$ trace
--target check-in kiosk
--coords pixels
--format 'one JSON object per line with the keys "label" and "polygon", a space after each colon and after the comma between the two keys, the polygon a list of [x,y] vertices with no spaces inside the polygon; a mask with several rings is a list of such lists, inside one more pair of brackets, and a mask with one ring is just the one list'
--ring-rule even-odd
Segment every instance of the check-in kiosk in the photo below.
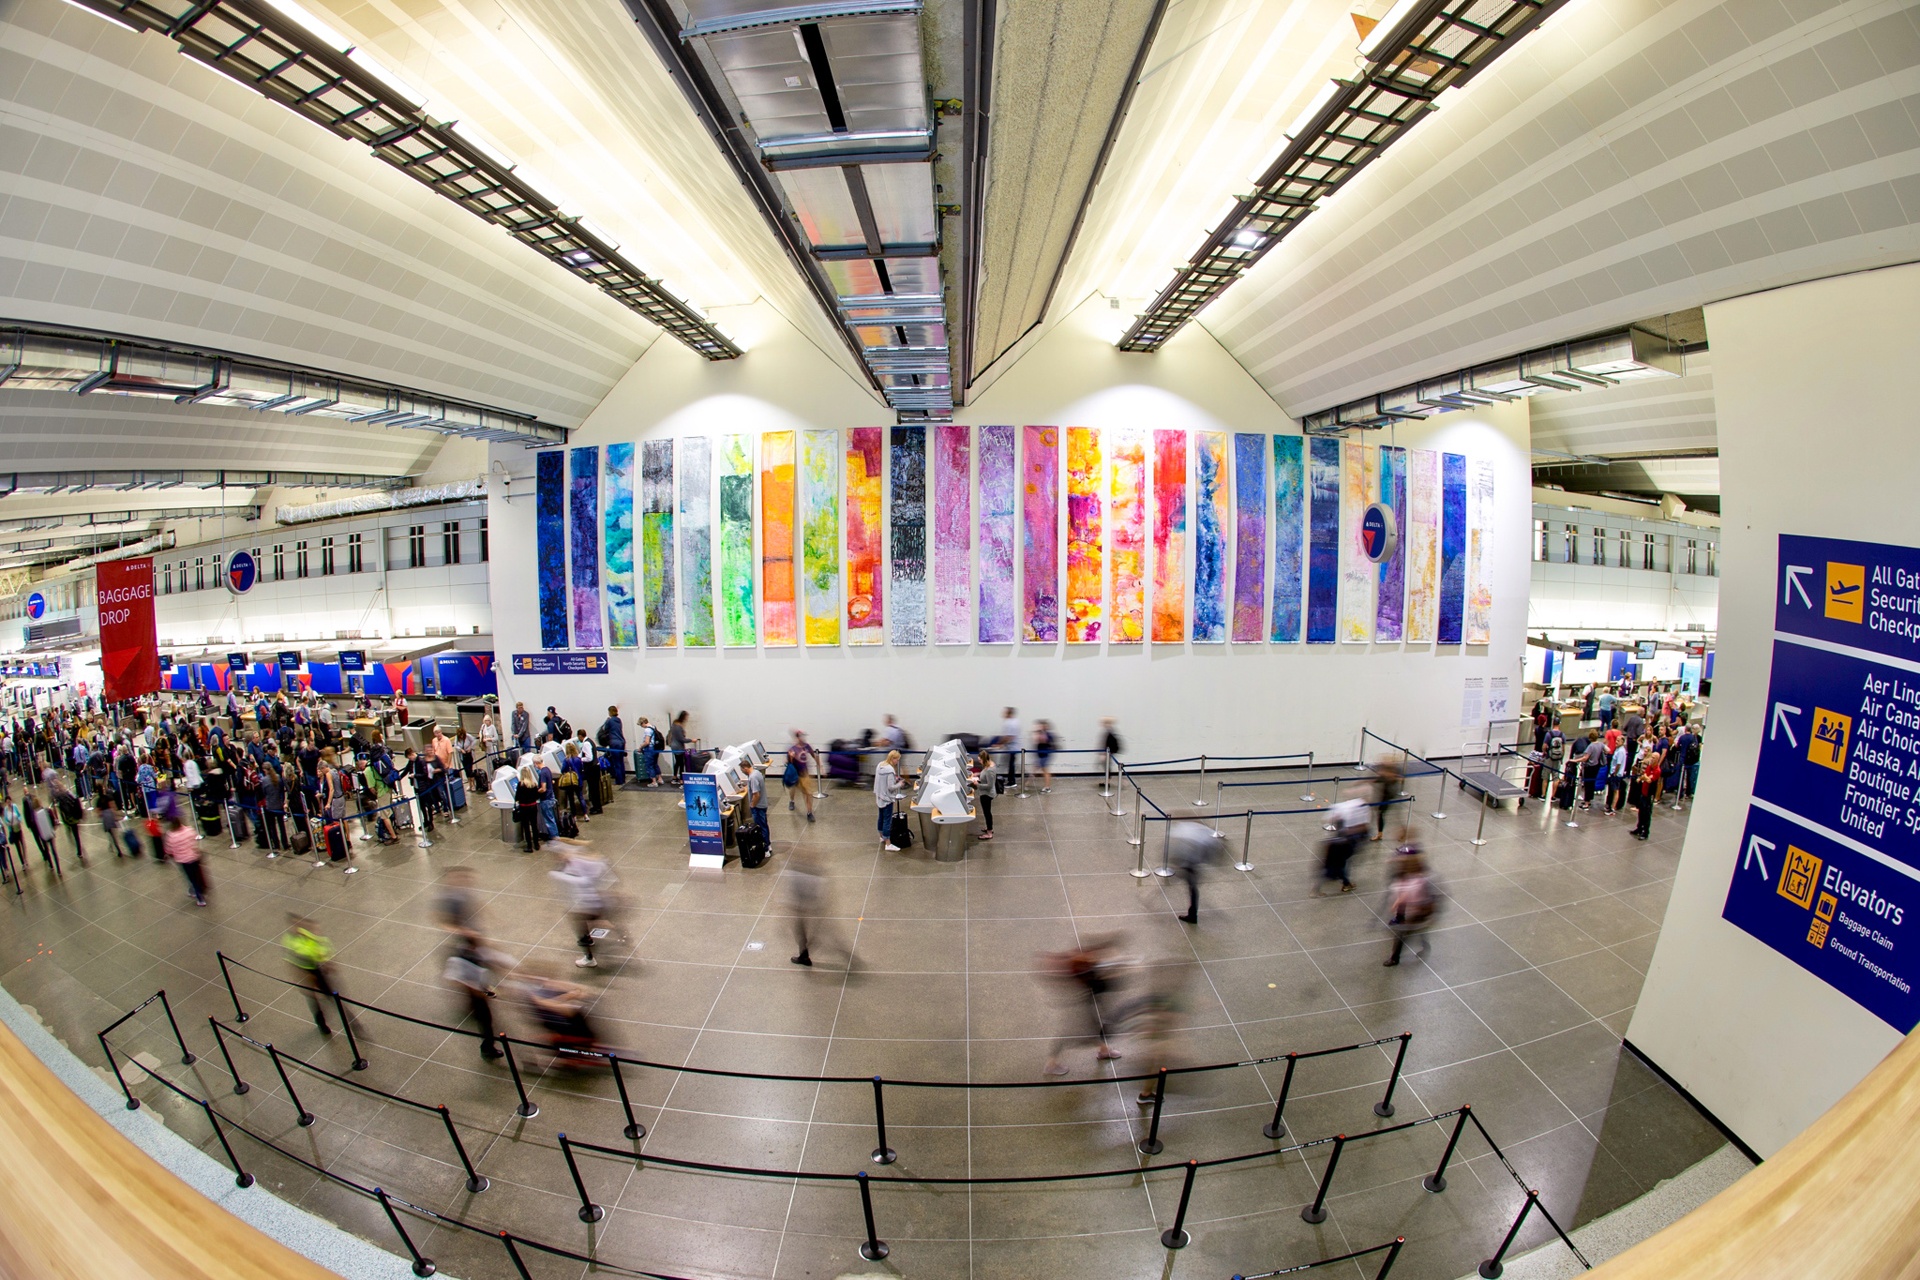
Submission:
{"label": "check-in kiosk", "polygon": [[[934,852],[937,861],[954,861],[962,857],[976,815],[973,805],[973,789],[969,776],[964,749],[957,740],[948,740],[930,751],[911,807],[918,817],[923,842]],[[935,828],[930,839],[927,829],[929,819]]]}

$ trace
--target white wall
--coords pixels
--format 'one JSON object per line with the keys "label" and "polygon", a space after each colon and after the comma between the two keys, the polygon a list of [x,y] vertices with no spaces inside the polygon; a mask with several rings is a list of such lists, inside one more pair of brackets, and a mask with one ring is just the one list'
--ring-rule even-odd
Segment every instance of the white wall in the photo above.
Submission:
{"label": "white wall", "polygon": [[[918,743],[948,731],[991,732],[1004,704],[1017,705],[1023,718],[1049,717],[1071,748],[1091,746],[1101,715],[1117,716],[1130,755],[1252,752],[1311,749],[1333,758],[1352,758],[1363,722],[1424,752],[1458,752],[1463,678],[1505,674],[1518,696],[1528,570],[1527,541],[1530,483],[1525,405],[1515,403],[1477,414],[1454,413],[1368,442],[1452,450],[1495,463],[1494,645],[1436,653],[1431,646],[1257,645],[802,647],[789,649],[612,651],[610,677],[516,677],[509,669],[511,654],[539,651],[534,569],[532,459],[523,449],[494,447],[493,458],[515,476],[510,500],[492,485],[493,608],[503,701],[558,706],[577,723],[616,701],[628,718],[685,707],[708,742],[784,734],[797,725],[820,741],[880,725],[882,714],[895,712]],[[1199,326],[1190,326],[1158,356],[1126,355],[1113,348],[1107,309],[1091,303],[1039,343],[955,420],[974,423],[1171,427],[1289,433],[1298,428]],[[887,411],[764,307],[725,319],[730,331],[749,331],[746,358],[712,365],[667,342],[655,345],[573,436],[578,446],[680,435],[887,424]]]}
{"label": "white wall", "polygon": [[1920,546],[1920,513],[1911,491],[1920,467],[1920,442],[1911,429],[1915,335],[1920,333],[1920,266],[1905,266],[1812,283],[1708,306],[1706,320],[1714,356],[1724,492],[1720,638],[1714,685],[1714,731],[1660,941],[1627,1036],[1760,1153],[1770,1156],[1851,1087],[1901,1039],[1892,1027],[1719,917],[1735,865],[1757,759],[1770,661],[1777,536],[1783,532]]}

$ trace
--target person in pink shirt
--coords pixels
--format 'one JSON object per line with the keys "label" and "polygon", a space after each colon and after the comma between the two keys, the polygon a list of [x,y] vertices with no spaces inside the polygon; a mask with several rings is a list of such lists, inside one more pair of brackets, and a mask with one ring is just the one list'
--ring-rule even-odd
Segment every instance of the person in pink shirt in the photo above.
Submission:
{"label": "person in pink shirt", "polygon": [[188,883],[191,898],[202,908],[208,905],[206,894],[207,885],[197,833],[176,816],[168,816],[163,823],[162,846],[166,857],[180,867]]}

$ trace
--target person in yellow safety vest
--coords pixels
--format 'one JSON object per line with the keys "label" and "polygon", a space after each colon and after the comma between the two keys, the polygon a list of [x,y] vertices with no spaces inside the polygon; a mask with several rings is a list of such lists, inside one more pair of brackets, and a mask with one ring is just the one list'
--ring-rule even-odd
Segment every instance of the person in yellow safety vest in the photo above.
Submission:
{"label": "person in yellow safety vest", "polygon": [[290,963],[308,988],[306,995],[317,1029],[324,1035],[331,1036],[332,1030],[325,1016],[323,999],[330,998],[336,990],[329,967],[334,951],[329,940],[312,929],[313,921],[296,913],[289,913],[287,932],[280,941]]}

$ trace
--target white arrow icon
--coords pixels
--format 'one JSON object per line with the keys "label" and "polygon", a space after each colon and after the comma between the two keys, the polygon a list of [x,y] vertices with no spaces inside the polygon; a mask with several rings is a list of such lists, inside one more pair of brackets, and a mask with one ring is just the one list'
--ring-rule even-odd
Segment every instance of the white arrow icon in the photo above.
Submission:
{"label": "white arrow icon", "polygon": [[1791,604],[1792,593],[1797,592],[1806,607],[1811,609],[1813,604],[1799,577],[1804,574],[1811,574],[1813,570],[1812,566],[1789,565],[1785,569],[1785,582],[1783,586],[1783,604]]}
{"label": "white arrow icon", "polygon": [[1769,732],[1769,741],[1774,740],[1778,733],[1785,732],[1791,746],[1797,748],[1797,739],[1792,730],[1790,720],[1786,719],[1789,714],[1799,715],[1803,709],[1776,701],[1774,706],[1772,723]]}
{"label": "white arrow icon", "polygon": [[1775,844],[1756,835],[1750,835],[1745,857],[1742,863],[1743,871],[1757,862],[1762,879],[1771,881],[1765,862],[1760,853],[1761,847],[1770,852],[1777,848]]}

